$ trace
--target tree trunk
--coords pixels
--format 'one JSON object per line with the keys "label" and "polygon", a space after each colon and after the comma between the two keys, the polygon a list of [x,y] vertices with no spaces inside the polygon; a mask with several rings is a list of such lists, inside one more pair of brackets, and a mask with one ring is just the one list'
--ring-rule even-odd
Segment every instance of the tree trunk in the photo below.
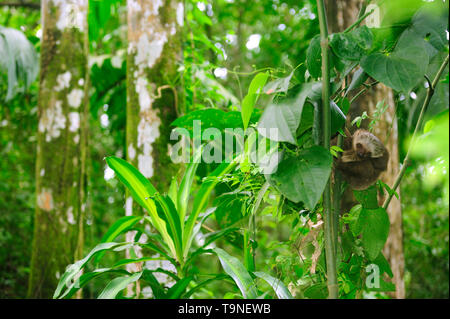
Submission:
{"label": "tree trunk", "polygon": [[[154,186],[161,192],[166,191],[171,181],[172,176],[176,176],[178,168],[171,160],[169,154],[171,123],[176,119],[178,110],[182,109],[180,104],[183,100],[178,87],[182,76],[178,69],[182,60],[182,39],[180,30],[184,23],[184,7],[182,1],[174,0],[157,1],[135,0],[128,0],[128,41],[127,80],[127,131],[126,136],[127,158],[145,177],[149,178]],[[127,193],[126,206],[126,215],[140,214],[141,209],[132,200],[131,196]],[[127,233],[127,240],[132,240],[133,233]],[[129,270],[136,271],[131,265]],[[136,251],[137,256],[141,253]]]}
{"label": "tree trunk", "polygon": [[[348,124],[357,116],[360,116],[365,110],[369,116],[373,116],[376,109],[376,104],[382,100],[389,106],[380,119],[373,128],[373,133],[378,136],[388,149],[390,156],[387,171],[381,175],[381,180],[388,185],[392,186],[399,171],[398,132],[393,93],[391,89],[381,84],[377,84],[362,95],[351,105],[348,118]],[[394,197],[391,202],[387,210],[390,220],[391,225],[388,239],[384,249],[384,254],[389,262],[394,275],[393,282],[396,286],[394,297],[400,299],[405,298],[405,292],[403,276],[404,271],[403,239],[401,206],[400,200]],[[360,0],[340,0],[334,1],[329,0],[327,3],[327,14],[329,21],[330,32],[338,33],[344,30],[358,19],[358,15],[363,2]],[[356,203],[350,192],[346,192],[350,195],[343,199],[343,204],[347,207]],[[367,128],[368,121],[363,121],[361,126]],[[380,203],[383,203],[383,198],[380,198]],[[400,190],[396,191],[400,196]]]}
{"label": "tree trunk", "polygon": [[85,190],[86,118],[88,110],[88,84],[87,57],[88,53],[87,22],[88,0],[77,0],[61,1],[41,0],[43,35],[41,48],[40,78],[37,145],[36,182],[37,203],[35,214],[33,247],[28,292],[29,298],[51,298],[60,276],[65,270],[66,266],[81,258],[83,241],[83,225],[85,205]]}

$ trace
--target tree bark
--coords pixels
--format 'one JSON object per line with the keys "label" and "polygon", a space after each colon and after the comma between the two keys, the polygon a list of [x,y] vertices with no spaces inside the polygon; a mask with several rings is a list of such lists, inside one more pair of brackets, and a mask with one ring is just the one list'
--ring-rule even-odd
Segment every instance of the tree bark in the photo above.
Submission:
{"label": "tree bark", "polygon": [[39,103],[38,114],[39,121],[37,138],[36,185],[37,198],[34,227],[34,234],[28,293],[29,298],[51,298],[60,276],[68,265],[81,258],[83,241],[83,230],[85,202],[86,127],[89,97],[88,92],[89,79],[87,58],[88,54],[87,21],[88,0],[80,0],[58,1],[45,0],[41,1],[43,33],[41,48]]}
{"label": "tree bark", "polygon": [[[178,69],[182,60],[182,36],[181,29],[184,23],[184,7],[182,1],[174,0],[149,1],[143,0],[128,0],[128,41],[127,80],[127,131],[126,135],[127,155],[127,160],[135,166],[145,177],[149,178],[154,186],[161,192],[167,190],[173,176],[176,176],[179,167],[171,161],[169,154],[171,141],[170,142],[171,123],[177,118],[177,110],[183,109],[180,104],[183,100],[179,88],[181,81],[181,74]],[[141,209],[127,193],[126,204],[126,215],[135,215],[141,213]],[[127,233],[127,240],[132,240],[133,233]],[[130,265],[130,271],[137,271]],[[139,255],[139,251],[134,252]]]}
{"label": "tree bark", "polygon": [[[376,109],[376,103],[382,101],[389,106],[380,119],[373,128],[373,133],[383,141],[389,152],[390,156],[387,171],[380,176],[381,180],[388,185],[392,186],[399,171],[398,132],[393,91],[389,88],[381,84],[380,83],[368,90],[351,105],[348,118],[348,125],[356,116],[360,116],[365,110],[369,116],[373,116]],[[403,276],[404,272],[403,238],[401,204],[400,199],[394,198],[387,210],[390,220],[391,225],[388,239],[383,252],[389,262],[394,275],[392,282],[396,285],[396,290],[393,296],[399,299],[405,298],[405,292]],[[334,33],[341,32],[357,20],[363,1],[359,0],[327,0],[327,13],[330,30]],[[346,196],[342,201],[344,207],[352,207],[355,203],[352,193],[347,191]],[[369,121],[362,121],[362,127],[367,127]],[[384,198],[380,198],[380,203],[383,204]],[[396,192],[400,195],[400,189]]]}

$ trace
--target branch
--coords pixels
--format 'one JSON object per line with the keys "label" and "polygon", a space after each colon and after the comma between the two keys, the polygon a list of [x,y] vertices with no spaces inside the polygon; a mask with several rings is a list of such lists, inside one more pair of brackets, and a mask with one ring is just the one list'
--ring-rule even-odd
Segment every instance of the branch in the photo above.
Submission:
{"label": "branch", "polygon": [[402,167],[393,185],[392,190],[383,205],[383,208],[387,209],[393,196],[403,177],[405,173],[406,169],[410,164],[410,153],[416,141],[418,132],[423,120],[425,112],[428,106],[435,91],[436,86],[443,72],[449,61],[449,56],[447,56],[445,60],[444,60],[433,81],[430,84],[430,80],[426,77],[429,85],[426,96],[412,137],[407,153],[403,162]]}
{"label": "branch", "polygon": [[[320,38],[322,61],[322,133],[323,138],[322,143],[325,148],[329,151],[330,145],[331,122],[330,99],[329,47],[328,42],[328,30],[324,2],[323,0],[317,0],[317,6],[320,30]],[[337,278],[336,256],[337,234],[335,219],[334,211],[331,200],[331,184],[329,179],[323,194],[324,226],[324,232],[327,274],[327,284],[330,299],[337,299],[339,294]]]}
{"label": "branch", "polygon": [[0,6],[17,7],[21,7],[28,8],[36,10],[40,10],[40,3],[22,2],[0,2]]}

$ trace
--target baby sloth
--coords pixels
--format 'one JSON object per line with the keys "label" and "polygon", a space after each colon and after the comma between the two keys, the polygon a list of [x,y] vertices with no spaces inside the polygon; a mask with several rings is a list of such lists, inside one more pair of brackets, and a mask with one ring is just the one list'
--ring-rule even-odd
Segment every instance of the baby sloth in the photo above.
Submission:
{"label": "baby sloth", "polygon": [[343,179],[349,183],[354,190],[361,190],[365,189],[377,181],[378,178],[381,173],[386,170],[389,157],[389,153],[381,141],[373,134],[363,129],[359,129],[352,135],[345,138],[343,147],[344,151],[342,155],[336,162],[336,168],[342,173]]}

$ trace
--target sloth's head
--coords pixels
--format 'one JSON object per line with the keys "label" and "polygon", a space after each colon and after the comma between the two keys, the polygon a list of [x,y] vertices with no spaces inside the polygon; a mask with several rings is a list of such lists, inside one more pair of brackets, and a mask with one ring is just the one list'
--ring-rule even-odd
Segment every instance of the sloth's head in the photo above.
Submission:
{"label": "sloth's head", "polygon": [[384,147],[380,140],[376,136],[369,132],[365,130],[359,129],[354,133],[353,138],[353,148],[359,158],[363,159],[364,158],[375,158],[382,157],[384,152]]}

